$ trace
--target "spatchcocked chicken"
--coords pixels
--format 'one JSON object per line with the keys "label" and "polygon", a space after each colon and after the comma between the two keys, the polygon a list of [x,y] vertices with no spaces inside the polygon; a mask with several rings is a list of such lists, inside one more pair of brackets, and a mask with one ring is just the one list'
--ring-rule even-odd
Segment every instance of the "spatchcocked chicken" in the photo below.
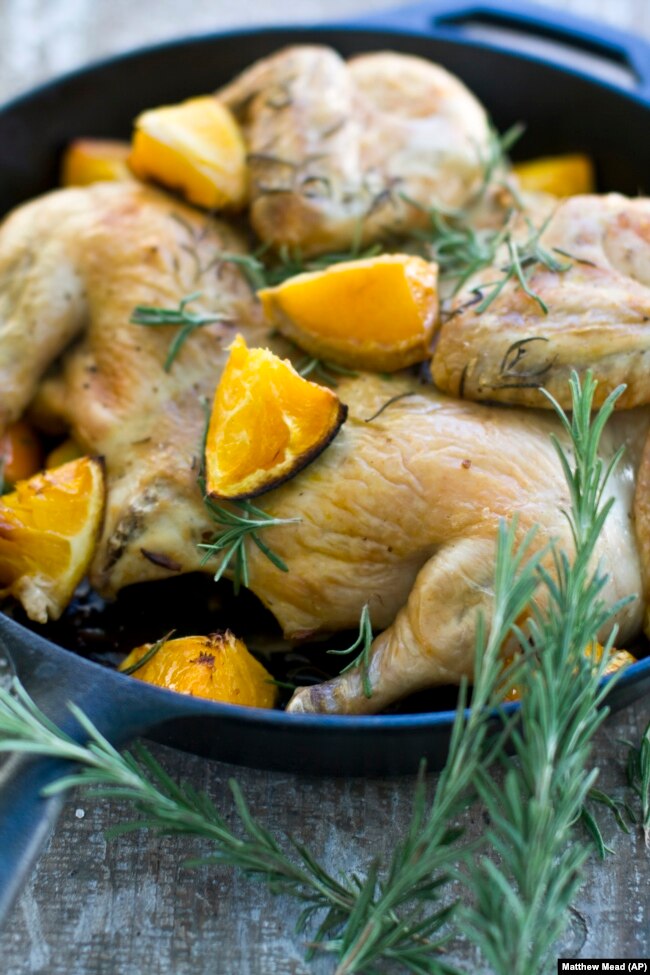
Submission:
{"label": "spatchcocked chicken", "polygon": [[[537,524],[536,546],[555,540],[570,553],[566,483],[548,434],[561,428],[549,412],[469,402],[477,398],[542,407],[541,384],[565,402],[569,369],[593,367],[603,391],[626,381],[625,407],[650,403],[644,380],[650,316],[650,203],[613,196],[577,196],[558,205],[540,240],[563,264],[562,270],[533,266],[527,293],[512,279],[482,314],[476,310],[487,288],[504,274],[503,250],[444,304],[430,379],[404,371],[388,376],[360,372],[340,379],[336,392],[348,409],[348,420],[320,456],[287,482],[254,500],[266,513],[286,522],[266,527],[261,538],[289,570],[284,572],[248,537],[249,586],[294,641],[356,627],[366,605],[375,634],[368,671],[370,697],[358,669],[295,693],[289,710],[340,713],[374,712],[414,690],[471,676],[477,617],[491,618],[497,523],[517,515],[519,536]],[[105,457],[108,510],[89,574],[93,587],[109,598],[129,584],[218,566],[199,549],[216,531],[198,484],[206,403],[212,399],[237,333],[251,346],[266,346],[298,362],[305,354],[272,332],[238,257],[251,248],[241,231],[134,180],[53,192],[14,211],[0,229],[0,430],[27,411],[44,430],[68,430],[86,453]],[[431,205],[454,221],[464,207],[478,206],[487,229],[510,226],[523,247],[530,228],[507,184],[483,187],[492,142],[485,112],[471,94],[441,67],[387,52],[345,60],[327,48],[298,46],[257,63],[218,94],[242,124],[249,154],[251,225],[266,245],[297,247],[304,256],[363,244],[429,229]],[[605,599],[642,594],[618,612],[621,641],[636,635],[643,625],[650,565],[650,514],[635,495],[636,477],[649,481],[647,456],[638,474],[650,418],[644,408],[617,412],[604,435],[602,453],[608,459],[622,443],[627,451],[608,488],[615,501],[596,553],[609,578]],[[187,298],[210,321],[195,328],[169,364],[169,345],[179,327],[147,327],[132,320],[137,306],[175,309]],[[539,196],[542,211],[557,204]]]}

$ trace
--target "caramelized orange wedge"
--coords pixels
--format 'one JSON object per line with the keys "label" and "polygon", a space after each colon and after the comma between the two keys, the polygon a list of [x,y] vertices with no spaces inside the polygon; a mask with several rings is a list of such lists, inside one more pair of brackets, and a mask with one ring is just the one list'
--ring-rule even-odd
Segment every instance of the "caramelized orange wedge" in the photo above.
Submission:
{"label": "caramelized orange wedge", "polygon": [[161,641],[157,644],[147,644],[134,649],[120,666],[118,670],[130,672],[136,678],[164,688],[221,702],[261,708],[271,708],[277,703],[278,689],[267,670],[251,655],[243,641],[236,638],[230,631],[206,636],[195,636]]}
{"label": "caramelized orange wedge", "polygon": [[207,490],[212,497],[233,500],[250,498],[270,490],[294,475],[318,456],[336,435],[347,415],[347,409],[332,390],[309,381],[299,375],[288,360],[282,360],[267,349],[248,349],[243,338],[238,335],[230,350],[230,356],[216,392],[207,435],[205,461]]}
{"label": "caramelized orange wedge", "polygon": [[528,191],[543,192],[562,197],[595,192],[595,180],[594,167],[590,158],[581,154],[568,154],[559,156],[543,157],[514,165],[513,170],[522,189]]}
{"label": "caramelized orange wedge", "polygon": [[131,147],[128,143],[114,140],[88,139],[79,139],[72,142],[65,151],[61,167],[61,182],[64,187],[83,186],[102,181],[116,181],[133,180],[133,175],[127,163]]}
{"label": "caramelized orange wedge", "polygon": [[340,263],[323,270],[298,275],[273,288],[262,289],[258,293],[268,322],[310,354],[350,368],[380,371],[395,371],[426,358],[438,316],[437,265],[415,256],[392,254]]}
{"label": "caramelized orange wedge", "polygon": [[35,432],[29,424],[22,420],[9,425],[4,434],[0,436],[0,484],[11,485],[18,481],[28,478],[41,469],[42,451],[40,442]]}
{"label": "caramelized orange wedge", "polygon": [[13,596],[21,602],[29,618],[42,623],[60,616],[88,568],[100,530],[105,500],[104,467],[99,460],[85,457],[18,483],[13,492],[0,498],[0,594]]}
{"label": "caramelized orange wedge", "polygon": [[144,112],[135,120],[135,130],[129,163],[134,174],[143,179],[151,179],[174,191],[181,193],[189,202],[208,209],[243,206],[247,191],[247,171],[245,142],[237,123],[227,108],[211,95],[189,100],[178,105],[166,106]]}

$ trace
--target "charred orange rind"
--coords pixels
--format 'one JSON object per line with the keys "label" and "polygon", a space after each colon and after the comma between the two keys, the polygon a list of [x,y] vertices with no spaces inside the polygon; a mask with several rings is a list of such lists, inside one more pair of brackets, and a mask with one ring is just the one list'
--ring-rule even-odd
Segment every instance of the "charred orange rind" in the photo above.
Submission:
{"label": "charred orange rind", "polygon": [[248,349],[242,336],[238,336],[230,348],[230,356],[216,392],[206,439],[205,467],[207,492],[213,498],[233,501],[251,498],[271,490],[295,475],[315,459],[333,440],[347,416],[347,408],[330,389],[307,380],[298,374],[288,360],[282,360],[267,349]]}
{"label": "charred orange rind", "polygon": [[[132,670],[132,676],[163,688],[220,702],[260,708],[273,708],[278,701],[278,689],[267,670],[249,652],[244,642],[236,638],[230,630],[221,633],[165,640],[145,662],[144,658],[153,650],[154,644],[146,644],[133,650],[121,664],[119,670]],[[138,669],[137,664],[142,658],[143,664]]]}
{"label": "charred orange rind", "polygon": [[324,270],[300,274],[273,288],[262,289],[258,293],[267,321],[312,356],[325,359],[347,368],[386,372],[396,371],[426,359],[438,320],[438,269],[436,264],[412,255],[390,254],[336,264]]}

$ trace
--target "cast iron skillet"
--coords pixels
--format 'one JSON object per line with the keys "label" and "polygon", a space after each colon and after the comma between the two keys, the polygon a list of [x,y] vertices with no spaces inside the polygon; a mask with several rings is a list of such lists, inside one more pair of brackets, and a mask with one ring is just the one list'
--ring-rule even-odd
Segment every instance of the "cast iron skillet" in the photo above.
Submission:
{"label": "cast iron skillet", "polygon": [[[391,11],[358,22],[313,28],[259,30],[183,40],[115,58],[48,84],[0,110],[0,213],[56,185],[58,163],[63,146],[75,136],[128,137],[133,117],[143,109],[214,89],[255,60],[289,43],[315,42],[332,45],[344,54],[389,48],[430,58],[459,75],[486,105],[500,130],[524,119],[529,127],[517,150],[522,157],[576,150],[588,151],[597,161],[600,188],[632,193],[650,191],[650,46],[634,38],[532,5],[445,0]],[[0,645],[8,653],[21,680],[46,713],[74,734],[79,732],[65,706],[73,699],[116,745],[144,732],[160,741],[228,762],[325,775],[390,774],[413,771],[423,755],[436,768],[446,755],[452,717],[450,712],[349,718],[292,715],[220,705],[146,686],[69,652],[0,614]],[[8,908],[58,814],[59,802],[40,799],[40,790],[61,772],[61,763],[15,756],[0,771],[0,918]],[[570,51],[570,68],[536,56],[527,56],[463,35],[464,26],[478,21],[562,42]],[[650,689],[650,658],[630,668],[611,694],[610,706],[620,708]],[[586,53],[599,56],[611,69],[628,70],[627,84],[596,81],[591,72],[574,67]]]}

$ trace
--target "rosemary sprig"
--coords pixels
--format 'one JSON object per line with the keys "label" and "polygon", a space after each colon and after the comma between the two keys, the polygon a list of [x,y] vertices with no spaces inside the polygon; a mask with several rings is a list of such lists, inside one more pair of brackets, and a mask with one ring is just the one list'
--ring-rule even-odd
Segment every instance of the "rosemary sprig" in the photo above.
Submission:
{"label": "rosemary sprig", "polygon": [[646,728],[638,747],[628,742],[629,748],[626,770],[628,785],[639,799],[641,804],[641,826],[643,830],[646,847],[650,849],[650,722]]}
{"label": "rosemary sprig", "polygon": [[592,569],[595,547],[614,499],[604,500],[607,481],[620,456],[618,452],[606,468],[597,455],[600,436],[622,387],[610,395],[592,422],[591,411],[596,383],[589,372],[582,387],[576,373],[571,378],[573,413],[570,420],[549,395],[567,433],[576,459],[573,465],[558,440],[553,438],[571,495],[571,510],[567,513],[575,548],[573,561],[553,547],[553,575],[542,567],[537,568],[547,603],[534,602],[528,628],[518,634],[523,652],[537,664],[521,669],[522,703],[520,724],[510,738],[518,761],[509,763],[503,781],[495,779],[482,767],[475,781],[491,819],[487,838],[499,862],[483,857],[470,866],[470,885],[475,894],[475,905],[463,913],[463,931],[477,944],[497,975],[534,975],[546,969],[552,946],[566,925],[567,910],[581,882],[582,867],[590,848],[576,836],[574,827],[598,773],[589,769],[590,745],[607,712],[601,706],[608,689],[601,682],[614,636],[613,632],[598,664],[584,650],[627,600],[608,608],[601,597],[607,580],[600,568]]}
{"label": "rosemary sprig", "polygon": [[327,654],[340,655],[349,655],[361,647],[360,653],[345,667],[340,671],[341,675],[359,666],[362,676],[363,691],[366,698],[372,698],[372,689],[369,674],[370,651],[373,640],[373,634],[368,603],[365,603],[360,616],[359,633],[357,638],[350,647],[341,650],[333,649],[328,650]]}
{"label": "rosemary sprig", "polygon": [[223,528],[209,543],[199,544],[199,548],[206,551],[201,564],[206,564],[210,559],[221,556],[221,560],[214,577],[215,581],[219,581],[228,569],[232,568],[235,595],[239,593],[241,586],[249,587],[249,571],[246,541],[249,538],[277,568],[284,572],[288,572],[288,568],[281,558],[258,536],[261,530],[273,526],[290,524],[300,522],[299,518],[277,518],[263,511],[248,501],[232,502],[229,507],[224,507],[205,495],[204,502],[213,520]]}
{"label": "rosemary sprig", "polygon": [[200,328],[213,323],[227,320],[227,316],[218,313],[204,314],[189,311],[187,306],[201,297],[202,292],[198,291],[182,298],[177,309],[167,309],[154,306],[139,305],[134,308],[129,321],[133,324],[149,327],[181,326],[179,330],[170,343],[164,366],[165,372],[170,372],[172,365],[181,348],[194,331]]}
{"label": "rosemary sprig", "polygon": [[489,308],[510,281],[514,281],[528,296],[536,302],[543,313],[548,315],[548,308],[539,294],[532,289],[530,282],[533,272],[541,266],[553,272],[565,272],[573,266],[573,261],[562,261],[540,243],[540,239],[549,222],[550,217],[537,229],[528,220],[529,236],[522,244],[517,241],[510,230],[506,231],[503,237],[510,260],[502,269],[502,278],[481,286],[476,290],[482,300],[475,306],[475,312],[480,315]]}

